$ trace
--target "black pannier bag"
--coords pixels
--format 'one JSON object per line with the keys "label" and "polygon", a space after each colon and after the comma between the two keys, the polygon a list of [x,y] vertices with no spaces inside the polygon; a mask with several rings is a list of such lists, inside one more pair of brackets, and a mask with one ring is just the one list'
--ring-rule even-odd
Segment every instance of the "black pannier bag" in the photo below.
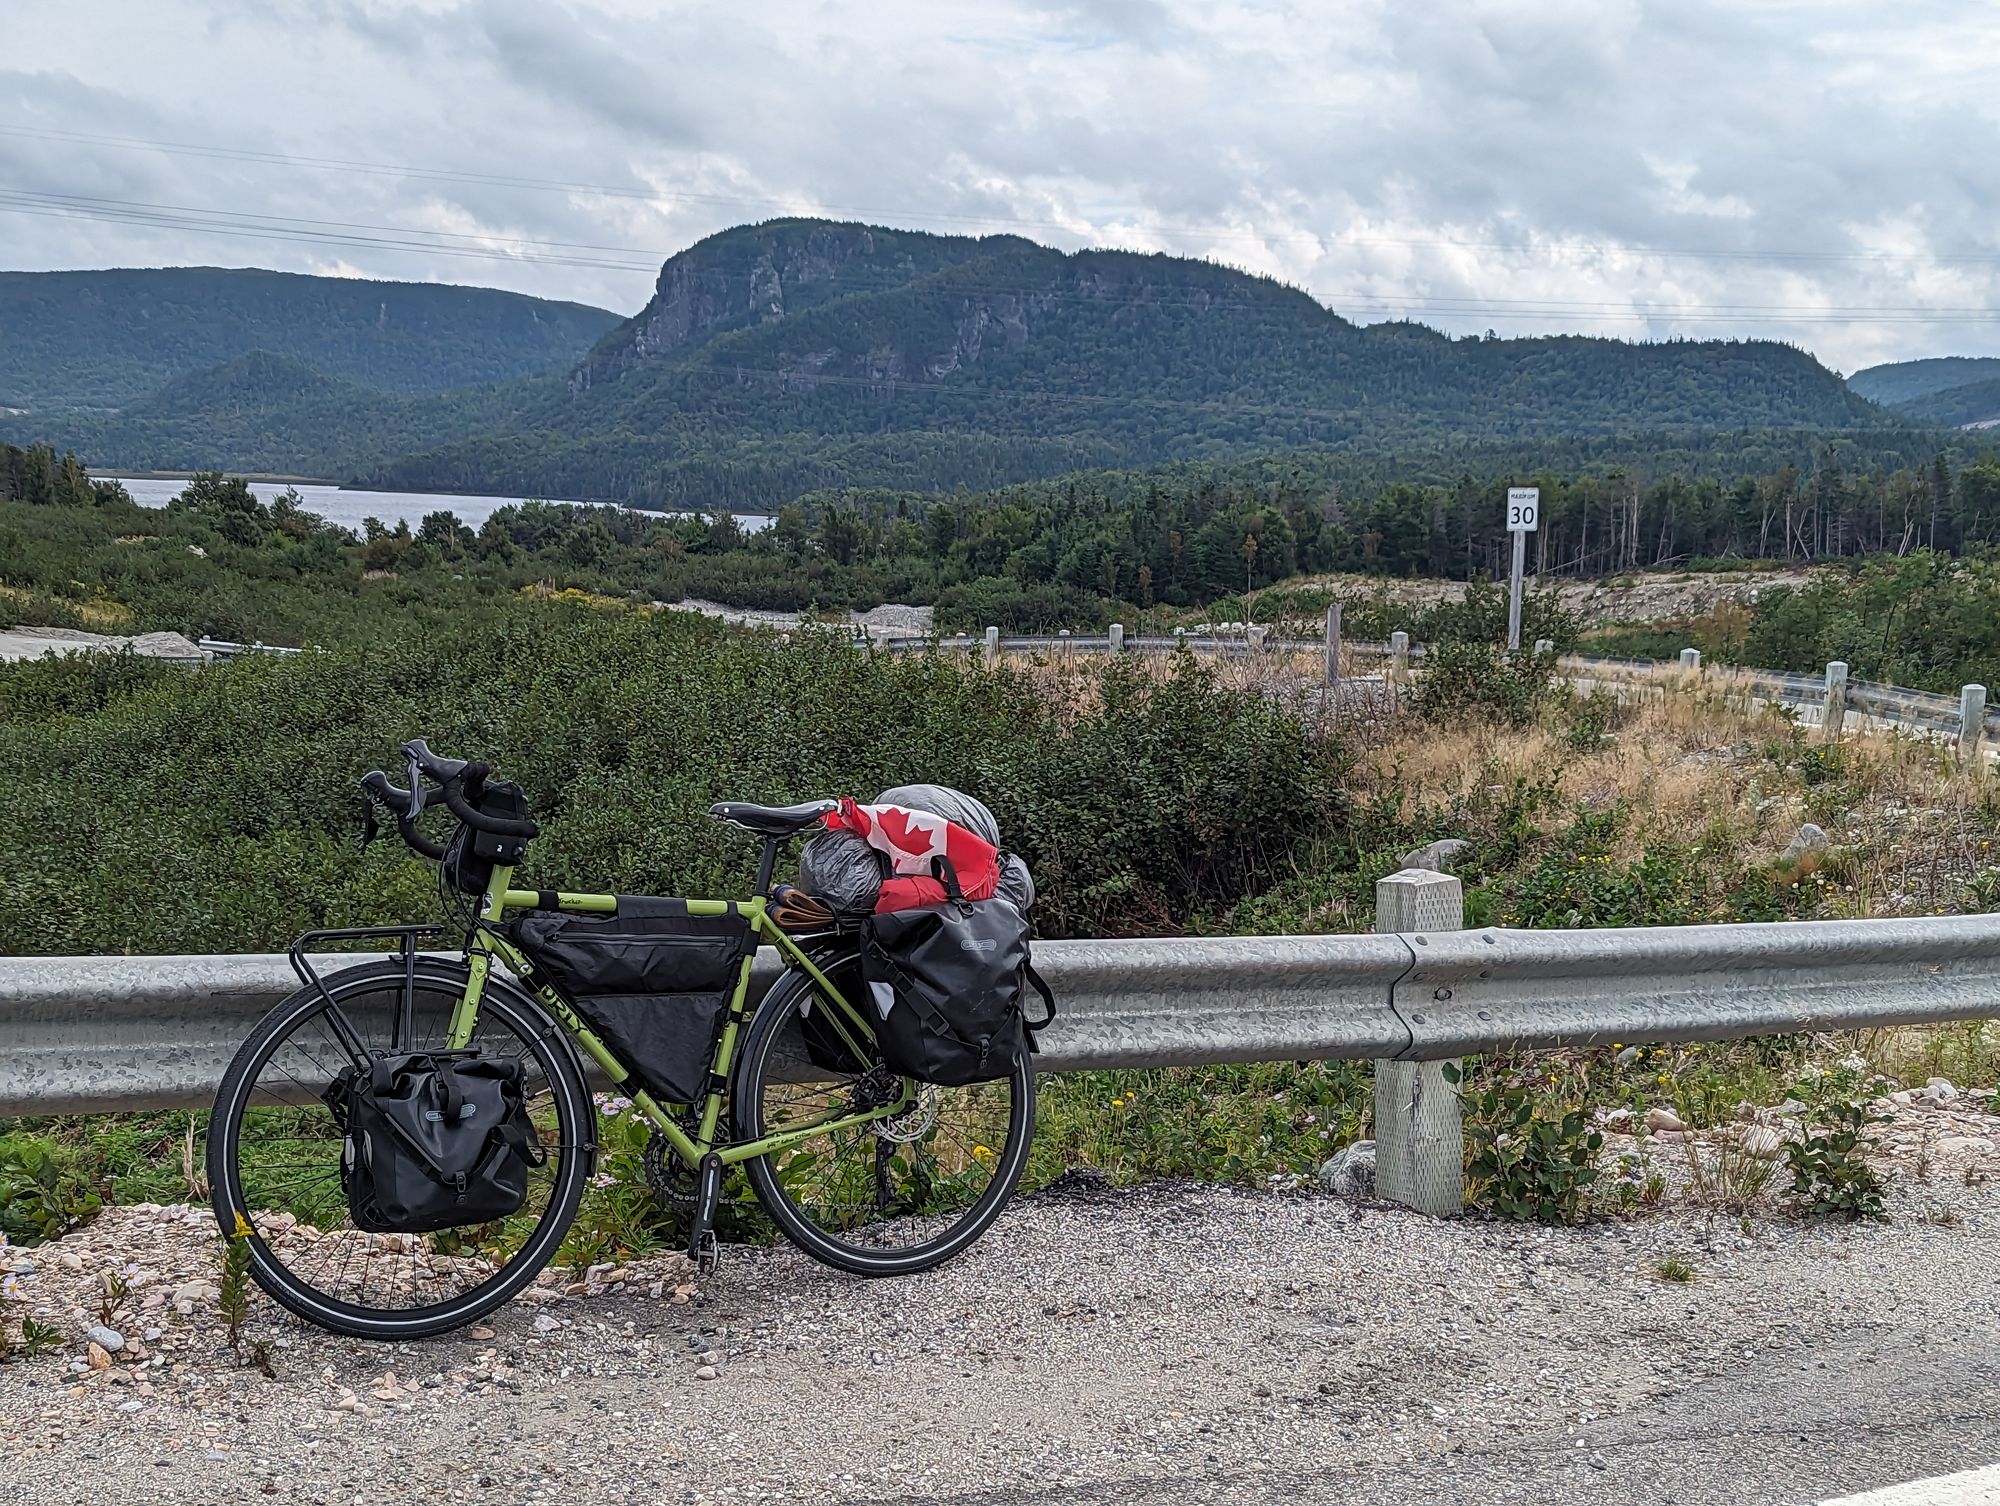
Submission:
{"label": "black pannier bag", "polygon": [[[898,1073],[927,1083],[955,1086],[1008,1077],[1022,1053],[1036,1050],[1033,1035],[1055,1017],[1054,999],[1031,966],[1027,918],[1008,900],[998,898],[877,914],[868,921],[861,965],[884,1062]],[[1041,995],[1046,1012],[1041,1020],[1030,1023],[1023,1008],[1023,995],[1031,984]]]}
{"label": "black pannier bag", "polygon": [[[443,867],[447,882],[459,893],[478,895],[484,894],[496,864],[517,865],[526,852],[527,838],[483,832],[461,825],[446,846]],[[530,814],[525,794],[518,785],[508,782],[495,782],[485,785],[475,806],[483,815],[513,821],[526,821]]]}
{"label": "black pannier bag", "polygon": [[523,1062],[510,1055],[463,1051],[382,1056],[365,1067],[344,1068],[323,1096],[345,1138],[339,1172],[354,1226],[368,1232],[420,1233],[504,1219],[519,1211],[526,1201],[528,1170],[547,1161],[528,1116],[522,1084]]}
{"label": "black pannier bag", "polygon": [[551,982],[644,1089],[666,1102],[691,1103],[704,1095],[714,1053],[743,960],[755,945],[748,921],[733,907],[721,916],[690,916],[683,900],[619,896],[615,915],[605,916],[536,912],[515,923],[514,937],[542,980]]}

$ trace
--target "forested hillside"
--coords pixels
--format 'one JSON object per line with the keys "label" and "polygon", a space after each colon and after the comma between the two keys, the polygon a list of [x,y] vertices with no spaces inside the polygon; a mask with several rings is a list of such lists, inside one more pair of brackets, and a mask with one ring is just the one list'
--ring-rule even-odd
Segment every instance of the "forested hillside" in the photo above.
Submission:
{"label": "forested hillside", "polygon": [[[290,358],[334,378],[389,393],[415,394],[507,379],[572,362],[618,321],[608,311],[481,288],[298,275],[253,269],[169,268],[75,272],[0,272],[0,406],[31,410],[122,407],[180,376],[262,350]],[[124,464],[144,464],[137,455],[118,457]]]}
{"label": "forested hillside", "polygon": [[2000,357],[1938,357],[1883,364],[1855,372],[1847,381],[1850,389],[1870,401],[1890,407],[1898,407],[1939,392],[1971,383],[2000,379]]}
{"label": "forested hillside", "polygon": [[1981,424],[2000,419],[2000,375],[1995,377],[1939,390],[1901,404],[1899,410],[1913,419],[1953,427]]}
{"label": "forested hillside", "polygon": [[[1739,435],[1736,468],[1802,462],[1828,436],[1863,436],[1896,423],[1800,350],[1766,342],[1631,343],[1579,337],[1452,339],[1412,324],[1354,325],[1295,288],[1203,261],[1119,252],[1062,253],[1015,237],[951,237],[811,220],[781,220],[717,234],[667,261],[652,301],[562,371],[417,396],[382,397],[386,382],[272,340],[223,354],[107,414],[0,419],[0,437],[78,450],[100,466],[251,469],[355,478],[390,487],[567,496],[679,507],[764,511],[813,490],[879,486],[918,492],[999,486],[1086,469],[1120,469],[1312,449],[1361,467],[1420,454],[1455,464],[1500,446],[1551,464],[1552,447],[1598,446],[1608,463],[1664,468],[1723,434]],[[285,360],[257,367],[270,386],[259,393],[239,362],[254,349]]]}

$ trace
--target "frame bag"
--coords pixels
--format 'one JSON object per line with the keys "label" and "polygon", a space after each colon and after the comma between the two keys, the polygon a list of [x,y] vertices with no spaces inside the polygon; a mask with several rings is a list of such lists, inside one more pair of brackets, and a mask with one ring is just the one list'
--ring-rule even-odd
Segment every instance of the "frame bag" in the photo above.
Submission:
{"label": "frame bag", "polygon": [[[1055,1018],[1054,998],[1030,964],[1029,923],[1020,910],[1003,897],[976,902],[964,901],[949,867],[940,860],[941,876],[953,898],[947,904],[875,915],[867,924],[861,967],[875,1013],[873,1023],[885,1062],[898,1074],[947,1087],[1009,1077],[1022,1053],[1038,1050],[1033,1035]],[[1027,1020],[1022,997],[1030,985],[1041,995],[1046,1012],[1040,1021]]]}
{"label": "frame bag", "polygon": [[691,916],[684,900],[619,896],[614,916],[593,916],[538,912],[515,923],[514,937],[541,979],[553,983],[595,1034],[632,1073],[631,1081],[663,1101],[691,1104],[705,1095],[714,1054],[744,960],[755,945],[749,923],[733,905],[720,916]]}
{"label": "frame bag", "polygon": [[323,1095],[345,1137],[339,1173],[355,1227],[370,1232],[418,1233],[500,1220],[519,1211],[526,1201],[528,1170],[547,1161],[528,1115],[522,1085],[523,1063],[512,1056],[465,1051],[388,1055],[343,1070]]}

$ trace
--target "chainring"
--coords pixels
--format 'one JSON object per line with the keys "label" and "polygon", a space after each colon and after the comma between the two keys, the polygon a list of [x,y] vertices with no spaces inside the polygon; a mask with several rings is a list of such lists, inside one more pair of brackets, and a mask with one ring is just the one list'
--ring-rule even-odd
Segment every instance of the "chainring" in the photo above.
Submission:
{"label": "chainring", "polygon": [[672,1154],[665,1139],[656,1129],[649,1137],[642,1153],[642,1170],[649,1189],[663,1206],[690,1212],[696,1202],[698,1175]]}

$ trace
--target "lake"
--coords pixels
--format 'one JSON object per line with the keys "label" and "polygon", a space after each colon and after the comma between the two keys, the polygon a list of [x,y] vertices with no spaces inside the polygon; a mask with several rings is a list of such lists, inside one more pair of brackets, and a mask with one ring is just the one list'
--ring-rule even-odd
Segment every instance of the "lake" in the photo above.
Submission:
{"label": "lake", "polygon": [[[295,483],[290,487],[300,495],[305,510],[360,533],[364,519],[371,516],[391,527],[401,519],[415,529],[426,515],[439,511],[451,511],[459,521],[476,529],[499,508],[522,504],[519,498],[377,491],[345,488],[319,483]],[[186,478],[143,478],[103,477],[119,481],[138,504],[163,508],[186,487]],[[288,490],[285,482],[251,481],[251,489],[260,500],[268,503]],[[747,531],[758,531],[770,524],[768,516],[738,515],[738,524]],[[568,503],[572,505],[616,505]]]}

